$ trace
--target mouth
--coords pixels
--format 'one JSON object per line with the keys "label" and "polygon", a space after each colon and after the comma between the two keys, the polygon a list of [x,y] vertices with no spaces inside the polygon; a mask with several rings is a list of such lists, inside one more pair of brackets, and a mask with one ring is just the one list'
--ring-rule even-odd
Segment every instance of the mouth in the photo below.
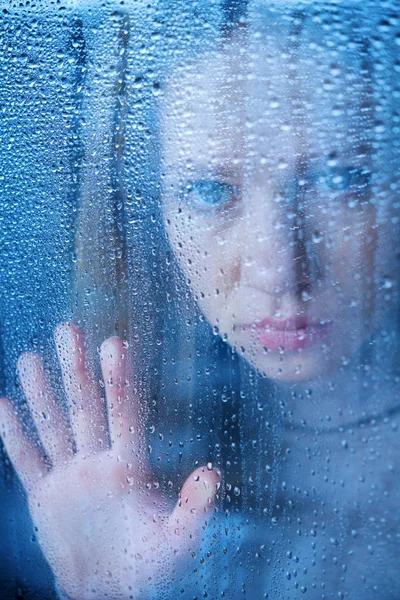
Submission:
{"label": "mouth", "polygon": [[269,318],[264,319],[251,324],[244,325],[244,329],[250,332],[250,335],[262,346],[272,350],[296,350],[309,347],[321,341],[332,329],[333,320],[312,320],[306,317],[295,316],[284,320],[277,320]]}

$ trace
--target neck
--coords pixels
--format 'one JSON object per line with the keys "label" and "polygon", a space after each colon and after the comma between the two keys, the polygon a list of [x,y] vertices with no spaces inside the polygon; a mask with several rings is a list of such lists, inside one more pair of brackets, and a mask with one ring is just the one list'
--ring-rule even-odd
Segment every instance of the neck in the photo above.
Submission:
{"label": "neck", "polygon": [[400,399],[394,391],[399,387],[400,380],[397,367],[398,349],[397,333],[392,324],[390,328],[382,329],[371,336],[354,356],[351,361],[336,372],[310,381],[295,383],[287,383],[275,382],[274,385],[277,399],[281,404],[282,413],[287,424],[318,430],[334,430],[360,423],[371,421],[375,417],[380,418],[400,403]]}

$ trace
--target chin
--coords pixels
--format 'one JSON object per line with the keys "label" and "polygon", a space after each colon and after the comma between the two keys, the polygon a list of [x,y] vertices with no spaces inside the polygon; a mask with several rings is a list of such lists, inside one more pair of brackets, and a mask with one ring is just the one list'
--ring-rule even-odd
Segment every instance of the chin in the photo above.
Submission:
{"label": "chin", "polygon": [[[262,375],[272,380],[290,383],[298,383],[315,380],[335,372],[343,367],[342,356],[346,353],[344,348],[333,348],[328,345],[290,351],[281,351],[274,350],[268,351],[264,348],[253,343],[245,343],[245,341],[228,336],[228,343],[236,348],[237,352],[255,369]],[[346,347],[347,353],[350,348]]]}
{"label": "chin", "polygon": [[324,358],[308,357],[303,355],[291,356],[287,353],[275,356],[262,355],[261,353],[255,353],[252,355],[247,354],[246,359],[250,364],[264,376],[270,379],[289,383],[304,382],[316,379],[320,377],[328,374],[337,369],[339,365],[335,365],[331,360],[324,360]]}

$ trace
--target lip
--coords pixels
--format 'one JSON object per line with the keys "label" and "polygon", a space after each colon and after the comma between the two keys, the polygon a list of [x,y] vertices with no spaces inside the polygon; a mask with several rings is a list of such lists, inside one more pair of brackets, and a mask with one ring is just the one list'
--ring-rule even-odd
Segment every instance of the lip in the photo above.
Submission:
{"label": "lip", "polygon": [[261,344],[265,347],[272,350],[277,350],[282,348],[285,350],[296,350],[306,348],[314,345],[319,342],[331,331],[333,323],[332,320],[312,320],[306,317],[296,316],[283,320],[279,320],[268,318],[262,320],[254,323],[245,325],[244,328]]}

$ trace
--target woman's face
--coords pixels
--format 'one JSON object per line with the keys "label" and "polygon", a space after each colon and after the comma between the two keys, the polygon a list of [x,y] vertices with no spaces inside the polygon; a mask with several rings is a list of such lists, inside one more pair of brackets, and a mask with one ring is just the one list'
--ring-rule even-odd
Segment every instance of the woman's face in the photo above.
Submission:
{"label": "woman's face", "polygon": [[390,232],[387,225],[378,225],[376,200],[387,196],[384,183],[378,190],[373,183],[380,152],[374,136],[376,131],[375,110],[366,76],[349,60],[330,58],[326,51],[310,50],[307,56],[270,45],[251,51],[243,35],[227,43],[224,50],[177,70],[165,90],[162,106],[163,168],[163,210],[169,240],[202,311],[223,337],[254,366],[269,377],[290,381],[313,379],[345,365],[364,340],[377,328],[390,305]]}

